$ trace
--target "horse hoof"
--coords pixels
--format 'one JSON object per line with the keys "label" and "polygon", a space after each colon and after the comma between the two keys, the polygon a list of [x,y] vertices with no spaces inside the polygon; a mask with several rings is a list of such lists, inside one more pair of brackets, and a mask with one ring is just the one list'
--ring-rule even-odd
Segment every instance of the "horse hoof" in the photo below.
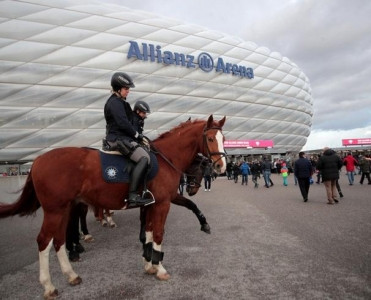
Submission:
{"label": "horse hoof", "polygon": [[149,275],[155,275],[157,273],[157,269],[153,267],[150,267],[147,271],[146,269],[146,273]]}
{"label": "horse hoof", "polygon": [[72,286],[74,286],[78,285],[83,282],[82,281],[81,277],[77,276],[77,277],[68,283]]}
{"label": "horse hoof", "polygon": [[204,231],[206,233],[211,234],[211,232],[209,224],[203,224],[201,227],[201,231]]}
{"label": "horse hoof", "polygon": [[157,279],[161,280],[162,281],[166,281],[170,279],[170,275],[167,273],[163,273],[165,274],[158,274],[156,275]]}
{"label": "horse hoof", "polygon": [[46,294],[44,294],[44,299],[47,300],[55,300],[57,298],[58,294],[58,290],[56,289],[52,292],[50,292]]}
{"label": "horse hoof", "polygon": [[118,226],[114,223],[111,223],[110,226],[112,228],[116,228]]}
{"label": "horse hoof", "polygon": [[108,225],[109,224],[105,221],[103,222],[102,220],[101,224],[103,227],[107,227]]}
{"label": "horse hoof", "polygon": [[94,239],[91,234],[89,234],[85,236],[84,239],[85,242],[89,243],[94,241]]}

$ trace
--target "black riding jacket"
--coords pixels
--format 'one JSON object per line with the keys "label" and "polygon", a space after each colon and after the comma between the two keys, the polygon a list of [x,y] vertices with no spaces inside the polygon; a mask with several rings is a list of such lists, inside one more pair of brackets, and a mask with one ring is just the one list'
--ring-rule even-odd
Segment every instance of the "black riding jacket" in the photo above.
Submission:
{"label": "black riding jacket", "polygon": [[134,124],[133,117],[134,113],[129,103],[114,94],[112,94],[105,104],[104,110],[104,114],[106,122],[106,137],[107,141],[113,142],[119,139],[136,140],[138,133]]}

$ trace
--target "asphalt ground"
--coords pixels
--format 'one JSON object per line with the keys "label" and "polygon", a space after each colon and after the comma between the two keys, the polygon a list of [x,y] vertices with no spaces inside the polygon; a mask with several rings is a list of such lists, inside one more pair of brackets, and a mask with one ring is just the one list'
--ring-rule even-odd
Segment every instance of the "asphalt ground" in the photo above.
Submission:
{"label": "asphalt ground", "polygon": [[[164,282],[144,273],[139,240],[139,210],[116,211],[114,218],[119,227],[113,229],[103,228],[95,221],[91,212],[88,216],[88,227],[96,242],[84,245],[86,250],[81,256],[82,260],[72,265],[83,281],[79,286],[71,287],[61,273],[54,250],[51,251],[50,267],[52,280],[60,294],[59,299],[217,299],[371,299],[371,185],[358,183],[360,176],[356,175],[356,184],[350,187],[343,173],[340,180],[344,196],[337,205],[328,205],[324,185],[311,184],[308,203],[304,203],[291,174],[288,187],[283,186],[281,177],[275,174],[271,176],[275,185],[267,190],[260,179],[260,188],[254,189],[249,175],[249,186],[242,186],[240,177],[238,184],[221,176],[212,182],[211,192],[206,192],[202,189],[192,198],[204,213],[211,227],[211,235],[200,231],[200,226],[194,215],[186,209],[172,205],[167,221],[163,249],[165,253],[163,264],[172,278]],[[39,273],[38,254],[36,239],[41,224],[42,214],[40,209],[35,217],[16,217],[0,220],[0,299],[42,299],[43,290],[38,280]]]}

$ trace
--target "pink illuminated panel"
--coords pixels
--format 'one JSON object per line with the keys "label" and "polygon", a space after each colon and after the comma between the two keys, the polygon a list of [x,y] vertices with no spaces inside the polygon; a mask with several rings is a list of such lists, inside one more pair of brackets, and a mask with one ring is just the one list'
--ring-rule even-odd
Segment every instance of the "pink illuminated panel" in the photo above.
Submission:
{"label": "pink illuminated panel", "polygon": [[224,143],[224,147],[227,148],[273,148],[273,140],[226,140]]}
{"label": "pink illuminated panel", "polygon": [[342,139],[342,144],[343,146],[358,145],[371,145],[371,138],[356,138],[354,139]]}

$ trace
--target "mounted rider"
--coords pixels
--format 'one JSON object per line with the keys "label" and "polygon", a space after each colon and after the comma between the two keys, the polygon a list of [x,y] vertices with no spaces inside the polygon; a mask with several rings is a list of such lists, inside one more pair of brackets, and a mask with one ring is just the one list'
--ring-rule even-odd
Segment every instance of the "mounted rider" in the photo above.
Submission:
{"label": "mounted rider", "polygon": [[104,114],[106,122],[106,141],[111,148],[117,148],[119,152],[125,156],[129,157],[132,161],[136,163],[131,175],[131,179],[129,188],[128,207],[148,205],[155,201],[152,199],[144,199],[139,193],[138,188],[143,181],[150,163],[150,157],[147,151],[142,147],[140,143],[143,139],[143,127],[146,116],[150,111],[148,104],[143,101],[138,101],[135,106],[133,111],[130,105],[126,100],[129,93],[129,89],[135,87],[133,80],[128,74],[121,72],[115,72],[111,78],[112,94],[107,101],[104,108]]}

